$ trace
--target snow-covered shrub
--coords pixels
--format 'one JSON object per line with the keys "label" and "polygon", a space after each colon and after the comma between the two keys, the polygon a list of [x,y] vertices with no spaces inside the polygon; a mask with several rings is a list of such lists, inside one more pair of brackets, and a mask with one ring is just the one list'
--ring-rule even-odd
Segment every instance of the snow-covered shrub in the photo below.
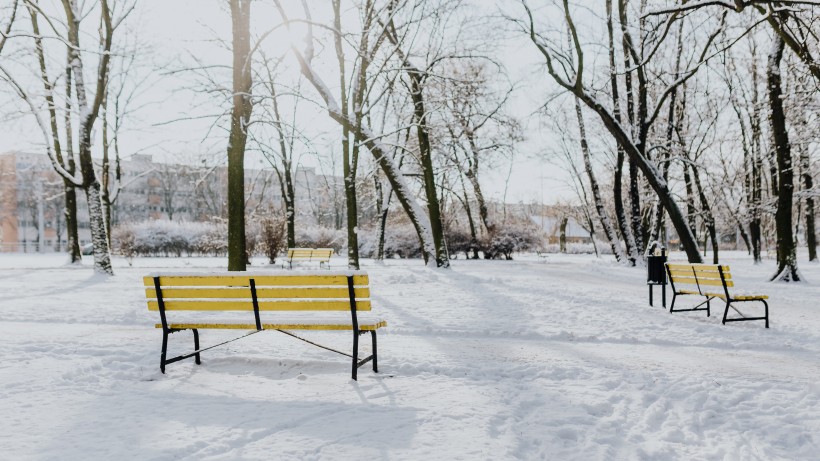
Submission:
{"label": "snow-covered shrub", "polygon": [[135,257],[134,243],[135,245],[135,236],[133,230],[127,227],[120,226],[112,229],[112,252],[117,253],[129,259]]}
{"label": "snow-covered shrub", "polygon": [[543,241],[542,231],[535,225],[531,222],[525,221],[508,221],[507,223],[498,226],[495,230],[483,244],[483,250],[486,259],[503,259],[512,260],[512,254],[515,252],[531,251],[540,246]]}
{"label": "snow-covered shrub", "polygon": [[379,236],[378,235],[378,228],[368,228],[366,229],[360,229],[358,233],[359,256],[365,258],[377,258]]}
{"label": "snow-covered shrub", "polygon": [[262,226],[258,219],[254,219],[252,220],[246,220],[245,233],[246,260],[249,265],[251,262],[251,257],[256,254],[262,246]]}
{"label": "snow-covered shrub", "polygon": [[296,243],[297,247],[308,248],[333,248],[336,253],[346,247],[346,229],[332,229],[315,226],[303,226],[296,228]]}
{"label": "snow-covered shrub", "polygon": [[458,254],[463,252],[466,260],[473,256],[475,250],[479,251],[482,249],[480,243],[473,240],[471,233],[467,230],[459,228],[451,228],[446,232],[445,236],[447,244],[447,248],[451,258],[457,258]]}
{"label": "snow-covered shrub", "polygon": [[285,248],[287,243],[286,238],[286,221],[283,216],[276,215],[271,216],[266,216],[260,219],[261,231],[261,242],[260,249],[268,258],[270,264],[275,264],[276,256]]}
{"label": "snow-covered shrub", "polygon": [[[415,229],[408,223],[389,223],[385,231],[384,258],[414,258],[421,257],[421,253],[420,244]],[[360,257],[373,258],[377,258],[379,234],[378,236],[378,228],[360,229],[358,236]]]}
{"label": "snow-covered shrub", "polygon": [[198,233],[194,243],[194,248],[197,253],[204,254],[208,254],[216,256],[227,254],[227,222],[221,221],[213,223],[195,223],[202,225],[202,232]]}
{"label": "snow-covered shrub", "polygon": [[[566,246],[566,254],[595,254],[595,249],[592,243],[568,243]],[[611,247],[607,242],[603,242],[596,239],[596,242],[599,254],[608,255],[613,254]],[[544,253],[559,253],[560,251],[559,245],[555,244],[548,244],[543,246],[538,250]]]}
{"label": "snow-covered shrub", "polygon": [[115,249],[126,257],[139,256],[176,256],[198,254],[211,254],[216,255],[225,254],[227,247],[227,227],[225,223],[189,222],[182,222],[162,220],[157,220],[133,224],[126,224],[116,227],[112,232],[112,245]]}

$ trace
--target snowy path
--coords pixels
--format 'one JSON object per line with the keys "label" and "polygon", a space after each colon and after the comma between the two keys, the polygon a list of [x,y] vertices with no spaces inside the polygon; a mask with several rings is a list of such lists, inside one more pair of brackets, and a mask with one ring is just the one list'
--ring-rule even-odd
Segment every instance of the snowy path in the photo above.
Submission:
{"label": "snowy path", "polygon": [[[671,314],[647,305],[642,271],[625,269],[583,256],[552,257],[550,262],[455,262],[453,271],[432,271],[410,261],[369,267],[377,308],[391,323],[380,339],[380,374],[362,369],[359,382],[349,381],[347,360],[269,331],[206,353],[199,368],[188,362],[170,365],[166,376],[158,372],[159,335],[144,304],[140,276],[160,266],[179,266],[191,271],[220,265],[222,260],[136,260],[137,268],[119,267],[115,278],[95,276],[86,268],[55,268],[55,261],[0,258],[0,380],[0,440],[4,459],[178,459],[201,460],[256,459],[345,459],[369,457],[389,459],[817,459],[820,452],[820,314],[820,266],[805,266],[801,271],[816,283],[792,287],[762,283],[772,266],[754,267],[747,259],[728,260],[741,283],[772,295],[772,329],[764,330],[760,321],[720,326],[719,315],[706,318],[704,313]],[[312,338],[345,348],[346,335],[317,332]],[[204,331],[204,344],[229,338],[231,333]],[[172,347],[189,347],[190,336],[182,332],[172,337]]]}

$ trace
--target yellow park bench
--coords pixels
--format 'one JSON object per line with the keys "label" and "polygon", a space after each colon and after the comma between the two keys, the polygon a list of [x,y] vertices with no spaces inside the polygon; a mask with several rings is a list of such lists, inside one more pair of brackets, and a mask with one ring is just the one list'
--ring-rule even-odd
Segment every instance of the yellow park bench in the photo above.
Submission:
{"label": "yellow park bench", "polygon": [[[769,329],[768,295],[729,292],[734,286],[729,266],[725,265],[666,263],[668,277],[673,291],[673,297],[669,312],[676,312],[706,310],[710,317],[710,301],[716,298],[725,301],[725,308],[722,323],[737,321],[765,320],[765,327]],[[763,303],[765,311],[765,315],[761,317],[745,317],[731,304],[741,302],[749,302],[756,301]],[[692,308],[674,309],[676,297],[685,295],[705,296],[706,300]],[[730,307],[738,313],[741,317],[727,318]]]}
{"label": "yellow park bench", "polygon": [[287,261],[290,269],[293,267],[293,262],[319,262],[320,267],[327,266],[329,270],[329,262],[334,250],[331,248],[319,248],[315,249],[311,248],[288,248]]}
{"label": "yellow park bench", "polygon": [[[207,350],[264,330],[277,330],[317,346],[352,358],[352,379],[357,379],[357,369],[371,360],[373,372],[378,372],[376,330],[387,325],[385,321],[372,315],[368,274],[362,271],[344,272],[258,274],[239,272],[187,274],[152,274],[144,278],[148,310],[159,312],[160,322],[154,326],[163,330],[160,369],[164,374],[166,365],[192,357],[200,364],[200,353]],[[287,330],[335,330],[352,332],[353,345],[351,354],[326,347],[295,335]],[[200,350],[198,331],[202,329],[254,330],[244,335]],[[168,335],[184,330],[192,330],[195,351],[172,358],[167,358]],[[371,333],[372,351],[370,356],[359,361],[359,336],[367,332]]]}

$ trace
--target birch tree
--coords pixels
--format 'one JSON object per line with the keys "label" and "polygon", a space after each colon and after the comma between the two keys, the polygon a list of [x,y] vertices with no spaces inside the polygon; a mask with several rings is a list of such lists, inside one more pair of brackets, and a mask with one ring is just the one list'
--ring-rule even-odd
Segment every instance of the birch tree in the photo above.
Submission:
{"label": "birch tree", "polygon": [[[74,127],[66,122],[66,147],[76,143],[76,156],[68,149],[68,153],[78,167],[76,171],[71,171],[71,161],[61,158],[63,151],[58,153],[54,144],[57,139],[56,106],[53,96],[55,87],[40,59],[45,53],[40,32],[31,33],[35,41],[41,77],[46,88],[47,106],[51,123],[45,123],[40,112],[41,108],[30,94],[12,75],[8,69],[0,65],[0,72],[12,85],[14,90],[30,110],[42,135],[48,157],[55,170],[64,180],[85,193],[89,211],[89,218],[95,270],[102,273],[113,274],[111,264],[105,220],[101,202],[100,185],[92,159],[93,131],[100,114],[109,75],[109,65],[114,33],[133,9],[133,5],[125,2],[116,3],[113,10],[108,0],[101,0],[83,10],[78,0],[61,0],[62,17],[57,13],[44,11],[38,3],[32,0],[26,2],[29,13],[33,18],[32,27],[38,27],[36,19],[41,17],[45,18],[58,43],[64,46],[68,61],[66,75],[67,91],[71,89],[76,102],[70,104],[70,114],[77,118],[76,135],[69,136]],[[95,49],[85,47],[81,42],[83,21],[98,16],[99,41]],[[94,80],[87,83],[85,79],[86,58],[97,57],[98,61]],[[67,114],[66,121],[71,121]]]}
{"label": "birch tree", "polygon": [[[567,0],[563,0],[562,13],[574,47],[569,51],[575,55],[577,65],[573,66],[565,55],[560,52],[561,47],[537,33],[535,29],[535,22],[532,12],[525,2],[523,3],[528,19],[522,23],[532,42],[545,60],[548,75],[560,86],[571,93],[598,115],[606,128],[630,159],[634,160],[669,214],[670,219],[678,234],[690,262],[701,262],[702,258],[691,230],[673,197],[668,183],[658,169],[645,155],[645,140],[641,131],[637,139],[616,119],[612,111],[603,104],[584,84],[584,53]],[[666,100],[674,88],[683,84],[696,73],[698,68],[706,61],[709,50],[722,29],[722,21],[713,34],[709,36],[701,51],[695,64],[666,87],[659,95],[653,109],[646,108],[647,115],[644,123],[649,127],[656,120]],[[636,59],[640,65],[642,61]]]}
{"label": "birch tree", "polygon": [[[374,132],[365,122],[360,125],[351,113],[343,111],[327,84],[314,67],[314,41],[312,27],[307,27],[308,33],[303,51],[292,44],[291,51],[298,63],[302,74],[318,93],[329,117],[341,126],[347,127],[371,153],[382,170],[416,231],[420,241],[423,255],[426,263],[435,263],[437,255],[429,218],[423,211],[413,196],[411,190],[392,155],[392,150],[381,141],[382,135]],[[280,15],[287,26],[291,29],[291,21],[279,0],[275,0]],[[375,36],[380,36],[386,33],[384,26],[374,31]]]}

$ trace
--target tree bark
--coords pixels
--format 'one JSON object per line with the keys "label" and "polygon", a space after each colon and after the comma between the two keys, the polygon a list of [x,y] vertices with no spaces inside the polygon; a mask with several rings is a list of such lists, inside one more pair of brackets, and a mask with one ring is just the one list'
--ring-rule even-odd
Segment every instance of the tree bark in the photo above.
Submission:
{"label": "tree bark", "polygon": [[568,222],[568,216],[563,216],[560,221],[559,232],[559,252],[565,255],[567,251],[566,244],[566,230]]}
{"label": "tree bark", "polygon": [[102,51],[97,75],[95,96],[92,102],[88,100],[86,92],[80,42],[80,12],[76,0],[63,0],[63,5],[66,15],[68,27],[68,41],[71,45],[70,50],[70,61],[80,116],[80,121],[78,141],[80,166],[82,176],[82,187],[85,191],[89,213],[89,222],[93,247],[94,268],[97,272],[113,275],[104,216],[100,196],[100,184],[95,172],[91,154],[92,140],[92,130],[98,116],[108,78],[111,45],[113,33],[113,27],[107,0],[100,1],[102,14],[101,29]]}
{"label": "tree bark", "polygon": [[[805,218],[806,222],[806,241],[808,249],[808,257],[809,261],[817,261],[817,248],[815,217],[815,204],[813,194],[813,181],[808,144],[805,140],[799,144],[798,148],[801,167],[801,171],[806,208]],[[810,129],[804,114],[800,123],[802,133],[808,133]]]}
{"label": "tree bark", "polygon": [[[59,136],[56,107],[53,95],[53,86],[49,78],[45,60],[45,54],[39,29],[38,10],[32,6],[28,5],[31,20],[40,72],[40,76],[45,89],[45,97],[48,107],[53,147],[56,159],[73,176],[76,170],[73,154],[71,127],[71,64],[71,53],[67,53],[67,63],[65,71],[66,92],[65,125],[67,142],[66,146],[66,157],[63,156],[63,151]],[[81,262],[82,257],[78,237],[76,187],[69,179],[62,177],[65,196],[65,219],[67,239],[67,250],[71,264],[77,264]],[[57,236],[58,243],[60,238],[58,231]]]}
{"label": "tree bark", "polygon": [[242,271],[246,270],[249,255],[246,255],[244,156],[252,107],[251,93],[252,89],[252,81],[250,39],[250,0],[230,0],[232,25],[233,77],[233,102],[229,140],[227,151],[228,167],[227,207],[228,211],[228,271]]}
{"label": "tree bark", "polygon": [[793,170],[790,146],[783,104],[783,96],[780,71],[780,65],[782,58],[785,44],[781,36],[776,36],[768,58],[767,73],[768,93],[770,110],[769,119],[771,126],[773,144],[772,148],[776,154],[778,187],[776,219],[776,230],[778,269],[771,279],[781,281],[801,281],[801,276],[797,267],[796,252],[792,222],[793,188]]}
{"label": "tree bark", "polygon": [[436,262],[438,267],[449,267],[449,257],[445,246],[439,202],[436,190],[435,177],[432,160],[432,151],[427,124],[427,116],[423,92],[423,76],[418,70],[408,70],[407,72],[411,82],[410,93],[413,103],[416,126],[424,184],[433,239],[436,250]]}
{"label": "tree bark", "polygon": [[[616,222],[619,230],[623,238],[630,264],[634,266],[637,262],[639,256],[637,252],[634,236],[627,222],[622,196],[623,186],[622,188],[623,166],[625,159],[625,153],[622,146],[618,145],[617,150],[616,168],[614,174],[614,187],[613,196],[615,208]],[[620,124],[622,120],[620,106],[619,88],[617,78],[618,72],[615,60],[615,48],[613,23],[612,0],[606,0],[608,40],[609,46],[610,81],[613,103],[613,114],[616,122]]]}
{"label": "tree bark", "polygon": [[[359,263],[357,229],[358,220],[357,203],[355,184],[355,165],[357,164],[358,148],[352,153],[350,144],[351,130],[347,125],[341,125],[342,132],[341,145],[343,161],[343,179],[346,208],[348,269],[359,269]],[[337,31],[334,35],[334,42],[339,71],[341,113],[349,114],[347,87],[344,53],[342,45],[340,10],[340,0],[334,0],[332,4],[334,13],[334,27]],[[366,38],[369,32],[368,27],[364,25],[362,33],[362,40],[366,43]],[[354,120],[358,126],[361,122],[359,114],[354,114]],[[355,100],[359,94],[353,94]],[[352,77],[358,79],[359,74]]]}
{"label": "tree bark", "polygon": [[634,159],[666,210],[672,223],[676,230],[689,260],[689,262],[698,263],[702,262],[702,258],[698,249],[697,243],[686,221],[677,204],[673,199],[667,183],[654,165],[640,153],[620,124],[616,121],[611,113],[595,99],[580,88],[576,94],[588,107],[598,114],[606,128],[624,150],[629,157]]}
{"label": "tree bark", "polygon": [[609,242],[617,261],[622,262],[626,262],[626,258],[617,235],[604,206],[599,187],[592,165],[589,147],[587,140],[584,120],[579,99],[575,97],[575,110],[578,122],[581,146],[584,162],[585,170],[589,179],[595,208],[603,229],[605,235]]}
{"label": "tree bark", "polygon": [[719,245],[716,228],[715,220],[705,192],[699,177],[698,171],[693,164],[692,166],[692,174],[696,188],[697,189],[706,228],[707,228],[708,236],[712,243],[713,255],[713,264],[719,264],[718,244]]}

